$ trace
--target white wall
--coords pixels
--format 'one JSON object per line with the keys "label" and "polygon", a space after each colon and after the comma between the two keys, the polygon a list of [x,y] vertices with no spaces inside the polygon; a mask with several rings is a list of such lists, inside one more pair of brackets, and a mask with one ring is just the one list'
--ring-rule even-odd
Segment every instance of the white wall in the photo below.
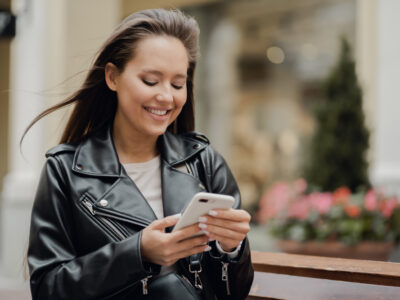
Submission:
{"label": "white wall", "polygon": [[376,29],[377,35],[376,45],[377,49],[377,53],[376,82],[376,107],[375,116],[376,120],[375,135],[375,155],[373,163],[372,178],[374,183],[385,186],[388,192],[396,192],[400,197],[400,120],[399,116],[400,112],[400,83],[400,41],[399,37],[400,31],[400,19],[398,14],[400,11],[400,1],[396,0],[379,0],[377,3],[377,25]]}
{"label": "white wall", "polygon": [[[96,51],[121,19],[120,0],[14,0],[12,6],[17,18],[17,34],[12,43],[11,50],[11,81],[9,150],[10,170],[2,184],[0,250],[0,288],[5,285],[9,287],[23,285],[23,258],[26,252],[30,219],[30,212],[46,149],[56,144],[60,134],[60,113],[36,124],[26,137],[20,154],[19,141],[23,131],[32,119],[45,108],[65,98],[70,92],[78,87],[83,73],[74,80],[63,83],[67,78],[82,71],[86,71]],[[8,284],[3,284],[6,277]]]}
{"label": "white wall", "polygon": [[42,98],[37,92],[44,89],[47,72],[46,28],[48,24],[48,9],[44,0],[37,1],[17,1],[13,2],[13,8],[17,15],[17,35],[11,43],[10,106],[9,115],[10,119],[9,128],[10,128],[9,151],[10,171],[6,176],[3,182],[2,203],[1,211],[2,215],[1,238],[1,261],[4,274],[9,278],[21,278],[22,262],[26,249],[27,235],[32,198],[40,165],[38,159],[40,152],[40,146],[43,140],[40,125],[36,128],[34,135],[30,135],[25,142],[27,150],[22,158],[19,149],[19,139],[28,123],[42,108]]}

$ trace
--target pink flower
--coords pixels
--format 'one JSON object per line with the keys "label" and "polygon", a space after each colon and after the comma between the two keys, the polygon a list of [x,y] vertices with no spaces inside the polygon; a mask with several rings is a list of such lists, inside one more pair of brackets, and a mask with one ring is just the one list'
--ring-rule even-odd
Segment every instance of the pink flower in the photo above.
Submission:
{"label": "pink flower", "polygon": [[370,211],[374,211],[378,209],[378,201],[376,193],[373,189],[370,189],[366,194],[364,198],[364,203],[366,210]]}
{"label": "pink flower", "polygon": [[309,214],[311,206],[310,207],[310,203],[307,198],[308,197],[304,197],[299,199],[292,203],[288,210],[288,216],[296,219],[303,220],[307,218]]}
{"label": "pink flower", "polygon": [[324,192],[326,193],[313,193],[309,195],[309,200],[311,204],[311,205],[318,213],[322,215],[326,215],[329,211],[331,208],[333,204],[333,198],[331,193]]}
{"label": "pink flower", "polygon": [[302,178],[298,179],[294,182],[294,188],[297,194],[301,194],[305,192],[307,188],[307,182]]}
{"label": "pink flower", "polygon": [[260,201],[259,205],[260,209],[257,213],[256,219],[257,219],[259,223],[264,223],[270,219],[275,217],[282,213],[286,208],[289,202],[292,193],[290,189],[289,185],[283,182],[277,182],[263,195]]}
{"label": "pink flower", "polygon": [[397,207],[398,203],[398,201],[396,197],[390,197],[387,201],[383,202],[381,209],[382,214],[387,218],[390,218],[392,214],[394,209]]}

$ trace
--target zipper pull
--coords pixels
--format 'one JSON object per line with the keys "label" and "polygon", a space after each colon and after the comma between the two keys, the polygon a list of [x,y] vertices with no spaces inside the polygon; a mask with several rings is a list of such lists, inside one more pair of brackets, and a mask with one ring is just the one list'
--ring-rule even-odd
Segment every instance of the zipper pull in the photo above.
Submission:
{"label": "zipper pull", "polygon": [[198,273],[200,272],[196,271],[194,272],[195,274],[195,287],[202,290],[203,288],[202,283],[200,277]]}
{"label": "zipper pull", "polygon": [[228,295],[230,295],[229,281],[228,272],[228,267],[229,263],[225,262],[221,262],[222,264],[222,281],[225,281],[226,283],[227,296]]}
{"label": "zipper pull", "polygon": [[94,208],[93,210],[93,205],[88,201],[87,200],[83,200],[82,202],[90,212],[92,215],[95,215]]}
{"label": "zipper pull", "polygon": [[222,262],[222,281],[227,281],[228,279],[228,263],[226,263]]}
{"label": "zipper pull", "polygon": [[188,174],[193,175],[193,174],[187,162],[185,162],[186,169]]}
{"label": "zipper pull", "polygon": [[197,288],[202,290],[203,288],[203,287],[199,274],[200,273],[202,272],[202,267],[200,263],[199,265],[199,269],[197,270],[192,270],[192,264],[189,264],[189,272],[193,274],[194,274],[195,278],[195,282],[194,286]]}
{"label": "zipper pull", "polygon": [[141,280],[142,284],[142,291],[143,295],[147,295],[148,293],[148,279],[153,276],[151,276],[151,275]]}

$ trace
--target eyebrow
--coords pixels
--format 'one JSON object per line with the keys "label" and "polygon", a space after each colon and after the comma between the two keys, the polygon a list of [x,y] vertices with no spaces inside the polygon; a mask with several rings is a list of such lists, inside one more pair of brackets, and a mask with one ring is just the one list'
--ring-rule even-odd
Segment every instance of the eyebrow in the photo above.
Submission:
{"label": "eyebrow", "polygon": [[[163,73],[157,70],[151,69],[143,69],[142,72],[147,73],[153,74],[155,75],[162,76],[163,74]],[[180,73],[174,76],[175,77],[182,78],[186,79],[187,77],[187,75],[182,73]]]}

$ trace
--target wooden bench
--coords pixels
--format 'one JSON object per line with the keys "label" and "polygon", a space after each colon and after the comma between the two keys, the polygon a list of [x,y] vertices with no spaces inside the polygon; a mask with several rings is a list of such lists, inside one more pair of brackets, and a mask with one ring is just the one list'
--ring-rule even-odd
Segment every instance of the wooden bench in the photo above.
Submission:
{"label": "wooden bench", "polygon": [[373,300],[400,299],[400,263],[321,257],[279,253],[258,252],[252,251],[252,260],[255,271],[255,276],[248,300],[261,299],[298,299],[302,300],[347,299]]}
{"label": "wooden bench", "polygon": [[[396,263],[361,260],[319,257],[279,253],[260,252],[252,251],[252,260],[255,271],[255,276],[248,300],[262,299],[331,300],[345,299],[370,300],[400,300],[400,264]],[[29,291],[20,291],[0,291],[0,299],[15,300],[30,300]]]}

